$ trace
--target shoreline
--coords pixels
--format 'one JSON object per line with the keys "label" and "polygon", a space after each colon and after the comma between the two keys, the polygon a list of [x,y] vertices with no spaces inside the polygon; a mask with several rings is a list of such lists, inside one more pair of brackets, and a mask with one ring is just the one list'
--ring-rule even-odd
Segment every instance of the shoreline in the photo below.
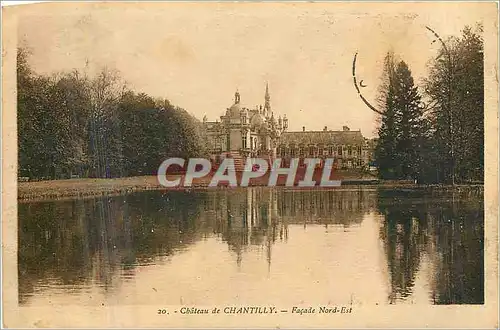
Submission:
{"label": "shoreline", "polygon": [[[97,179],[93,178],[24,182],[18,182],[18,202],[29,202],[51,200],[93,198],[103,196],[114,196],[146,191],[199,191],[233,189],[226,186],[208,187],[209,178],[194,179],[192,187],[183,187],[167,188],[158,184],[156,176],[138,176],[132,177],[105,179]],[[406,191],[425,190],[454,190],[459,191],[476,187],[484,191],[484,186],[480,184],[457,185],[453,186],[442,184],[425,185],[410,183],[406,181],[393,181],[387,182],[370,179],[357,179],[353,178],[345,180],[340,187],[321,187],[317,186],[307,188],[294,186],[288,187],[278,183],[277,188],[292,190],[296,189],[347,190],[377,190],[381,189]],[[250,187],[267,187],[267,180],[259,180],[262,182],[254,182]],[[244,189],[248,187],[238,187],[237,189]],[[178,177],[173,174],[171,178]]]}

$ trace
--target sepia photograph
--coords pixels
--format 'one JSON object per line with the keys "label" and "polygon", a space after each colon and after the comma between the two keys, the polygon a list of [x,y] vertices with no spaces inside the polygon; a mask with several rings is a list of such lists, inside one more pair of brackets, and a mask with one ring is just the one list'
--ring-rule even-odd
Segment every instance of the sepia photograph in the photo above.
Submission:
{"label": "sepia photograph", "polygon": [[498,328],[498,3],[492,2],[361,3],[337,2],[116,2],[29,3],[2,7],[2,278],[3,326],[7,328],[80,328],[84,327],[229,328],[408,328]]}

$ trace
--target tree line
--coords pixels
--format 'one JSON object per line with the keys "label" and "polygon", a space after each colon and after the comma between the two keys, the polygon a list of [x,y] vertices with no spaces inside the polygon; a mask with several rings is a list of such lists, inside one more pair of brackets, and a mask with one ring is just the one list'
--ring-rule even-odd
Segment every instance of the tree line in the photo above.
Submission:
{"label": "tree line", "polygon": [[416,180],[420,183],[459,183],[482,182],[484,178],[484,102],[483,47],[482,28],[479,24],[476,28],[465,27],[460,37],[452,37],[442,42],[437,57],[428,63],[429,73],[421,86],[416,86],[410,69],[405,61],[398,59],[394,53],[388,52],[385,58],[383,73],[379,90],[378,106],[382,111],[378,133],[379,137],[375,151],[375,158],[379,171],[380,178],[393,180],[404,179]]}
{"label": "tree line", "polygon": [[202,157],[207,152],[202,123],[183,109],[173,105],[166,99],[154,98],[144,93],[137,93],[127,88],[120,78],[117,72],[104,68],[94,76],[87,75],[86,70],[45,75],[37,74],[29,65],[29,51],[25,48],[19,48],[17,56],[17,114],[18,136],[18,176],[32,180],[43,179],[60,179],[76,177],[106,178],[155,174],[162,161],[169,157]]}

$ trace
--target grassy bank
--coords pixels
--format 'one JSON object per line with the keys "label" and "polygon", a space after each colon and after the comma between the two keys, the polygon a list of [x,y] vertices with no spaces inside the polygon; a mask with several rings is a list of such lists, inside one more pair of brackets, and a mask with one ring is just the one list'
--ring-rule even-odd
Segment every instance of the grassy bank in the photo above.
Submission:
{"label": "grassy bank", "polygon": [[[217,189],[224,189],[224,187],[212,188],[207,187],[210,181],[210,177],[203,178],[194,180],[191,188],[165,188],[158,183],[156,176],[140,176],[134,177],[108,179],[95,179],[91,178],[81,179],[59,180],[31,182],[19,182],[18,187],[18,200],[23,201],[48,200],[52,199],[75,198],[81,198],[114,195],[121,195],[136,192],[151,190],[183,190],[187,189],[194,190]],[[363,179],[355,181],[351,177],[351,181],[345,181],[341,187],[329,188],[314,187],[309,189],[368,189],[413,190],[417,189],[448,190],[458,190],[469,189],[472,187],[482,190],[482,185],[472,186],[456,186],[454,187],[442,185],[419,185],[406,182],[399,182],[395,181],[374,183],[373,181],[363,181]],[[266,186],[268,181],[265,176],[255,181],[251,181],[253,186]],[[284,178],[278,180],[278,185],[284,185]],[[179,176],[169,175],[169,180],[172,180]]]}
{"label": "grassy bank", "polygon": [[[58,180],[31,182],[19,182],[18,187],[18,200],[29,200],[52,199],[71,197],[83,198],[86,197],[110,195],[120,195],[140,191],[166,189],[158,183],[156,176],[140,176],[136,177],[132,177],[108,179],[100,179],[88,178],[80,179]],[[197,181],[195,187],[208,185],[208,179],[204,185],[202,180]]]}

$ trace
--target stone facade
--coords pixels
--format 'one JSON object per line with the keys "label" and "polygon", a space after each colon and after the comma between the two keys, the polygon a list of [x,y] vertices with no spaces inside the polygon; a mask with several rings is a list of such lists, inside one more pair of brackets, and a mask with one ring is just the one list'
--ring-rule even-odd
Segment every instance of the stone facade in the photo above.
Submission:
{"label": "stone facade", "polygon": [[208,121],[206,116],[203,120],[208,136],[213,161],[231,154],[232,158],[262,157],[272,160],[281,157],[286,165],[290,158],[336,158],[335,167],[340,169],[367,168],[372,160],[375,141],[370,139],[364,138],[360,131],[351,130],[345,125],[342,130],[328,130],[326,126],[322,131],[306,131],[304,126],[302,131],[288,132],[288,120],[286,116],[275,118],[274,113],[271,108],[269,89],[266,84],[265,104],[251,109],[242,106],[239,92],[235,93],[234,104],[220,117],[220,121]]}
{"label": "stone facade", "polygon": [[338,169],[356,169],[367,168],[373,159],[375,140],[364,138],[360,130],[351,130],[345,125],[342,130],[328,130],[326,126],[322,131],[306,131],[304,126],[303,131],[293,132],[286,132],[281,135],[278,147],[277,155],[281,158],[285,159],[296,158],[334,158],[336,161],[334,166]]}
{"label": "stone facade", "polygon": [[215,157],[222,154],[230,153],[234,155],[237,154],[243,157],[258,157],[267,156],[270,158],[276,158],[276,148],[281,134],[287,130],[288,126],[288,118],[279,116],[276,120],[270,104],[270,98],[268,86],[266,86],[265,99],[265,104],[251,109],[242,106],[239,92],[235,93],[234,105],[227,109],[224,115],[220,116],[220,121],[211,122],[205,117],[203,121],[206,129],[212,155]]}

